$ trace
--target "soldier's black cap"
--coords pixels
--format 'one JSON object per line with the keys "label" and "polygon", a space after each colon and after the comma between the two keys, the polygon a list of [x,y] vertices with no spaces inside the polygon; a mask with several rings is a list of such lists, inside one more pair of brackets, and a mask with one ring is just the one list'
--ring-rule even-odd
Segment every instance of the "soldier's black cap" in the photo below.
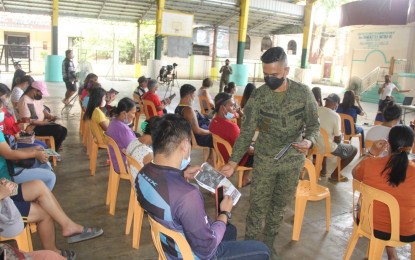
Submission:
{"label": "soldier's black cap", "polygon": [[221,105],[222,105],[232,98],[232,95],[228,93],[222,92],[218,94],[214,97],[215,107],[214,112],[216,112],[217,113]]}
{"label": "soldier's black cap", "polygon": [[340,103],[340,98],[337,94],[333,93],[331,94],[325,98],[323,99],[326,100],[327,100],[331,102]]}

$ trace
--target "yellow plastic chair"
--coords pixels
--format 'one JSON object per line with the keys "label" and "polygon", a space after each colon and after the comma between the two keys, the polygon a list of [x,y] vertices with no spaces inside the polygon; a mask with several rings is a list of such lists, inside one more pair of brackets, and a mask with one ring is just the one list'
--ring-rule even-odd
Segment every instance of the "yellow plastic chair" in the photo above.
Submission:
{"label": "yellow plastic chair", "polygon": [[366,152],[368,152],[373,144],[375,142],[372,140],[365,140],[365,148]]}
{"label": "yellow plastic chair", "polygon": [[199,101],[201,113],[206,116],[208,116],[211,112],[212,111],[208,97],[204,96],[199,96]]}
{"label": "yellow plastic chair", "polygon": [[382,125],[383,122],[381,121],[374,121],[374,125]]}
{"label": "yellow plastic chair", "polygon": [[[219,147],[220,145],[224,147],[227,151],[230,156],[232,153],[232,148],[230,144],[225,140],[217,135],[213,134],[212,135],[213,139],[214,149],[217,155],[216,168],[217,169],[219,169],[226,164],[222,155],[220,152]],[[238,174],[238,188],[242,188],[242,183],[244,171],[249,171],[253,169],[252,167],[238,166],[237,165],[236,171]]]}
{"label": "yellow plastic chair", "polygon": [[298,241],[299,239],[307,201],[317,201],[321,200],[326,199],[326,230],[328,233],[330,226],[330,192],[328,188],[317,184],[315,168],[311,160],[307,159],[306,158],[304,167],[307,171],[309,176],[309,180],[299,180],[296,192],[295,199],[295,210],[292,240]]}
{"label": "yellow plastic chair", "polygon": [[[107,189],[107,193],[106,204],[109,205],[109,213],[114,216],[115,213],[115,209],[120,179],[129,180],[130,178],[128,174],[122,157],[121,152],[116,142],[112,138],[105,134],[105,139],[106,143],[108,156],[110,160],[110,169],[108,185]],[[116,172],[114,168],[114,162],[110,154],[110,148],[115,154],[117,163],[119,167],[119,173]]]}
{"label": "yellow plastic chair", "polygon": [[[384,253],[385,246],[398,247],[404,246],[409,243],[399,242],[400,236],[400,211],[398,201],[390,194],[381,190],[379,190],[354,179],[353,182],[353,196],[356,192],[360,192],[360,202],[361,200],[359,219],[359,225],[356,224],[357,216],[353,214],[354,222],[353,231],[348,244],[344,258],[346,260],[350,259],[359,237],[364,236],[370,240],[368,254],[368,259],[373,260],[378,260],[382,259],[383,251]],[[374,201],[379,201],[388,207],[391,221],[391,236],[390,240],[382,240],[375,237],[373,233],[374,228],[373,227],[373,205]],[[411,259],[415,260],[415,242],[411,242]],[[352,213],[355,209],[356,208],[354,196],[353,197],[353,204]]]}
{"label": "yellow plastic chair", "polygon": [[144,109],[143,102],[140,96],[136,94],[133,94],[133,99],[139,106],[140,111],[135,113],[134,131],[137,132],[139,121],[141,115],[145,115]]}
{"label": "yellow plastic chair", "polygon": [[146,120],[150,119],[152,116],[150,116],[149,109],[152,111],[153,116],[159,116],[158,115],[157,110],[153,102],[152,102],[148,100],[143,100],[143,104],[145,116],[146,116]]}
{"label": "yellow plastic chair", "polygon": [[[341,130],[343,134],[344,132],[344,140],[350,142],[352,137],[357,137],[359,138],[360,148],[359,146],[360,154],[361,155],[363,155],[362,142],[362,136],[360,133],[358,134],[355,133],[355,123],[353,118],[349,115],[341,113],[337,113],[340,115],[341,119]],[[351,132],[350,134],[346,134],[345,127],[345,121],[349,121]]]}
{"label": "yellow plastic chair", "polygon": [[33,251],[33,248],[31,234],[32,233],[31,229],[33,228],[35,231],[36,227],[36,224],[34,223],[30,223],[32,224],[26,224],[26,225],[22,232],[16,236],[11,238],[8,238],[0,236],[0,242],[6,241],[9,240],[15,240],[17,244],[18,249],[25,252],[29,252]]}
{"label": "yellow plastic chair", "polygon": [[238,105],[241,106],[243,96],[239,95],[234,95],[233,98]]}
{"label": "yellow plastic chair", "polygon": [[198,150],[202,150],[203,152],[203,161],[206,162],[208,158],[209,154],[209,149],[210,149],[209,147],[205,147],[201,146],[198,145],[193,132],[192,130],[192,137],[191,135],[192,141],[191,139],[192,146],[192,150],[194,149]]}
{"label": "yellow plastic chair", "polygon": [[193,260],[194,258],[192,251],[185,237],[180,233],[169,229],[165,227],[156,221],[150,216],[148,214],[148,219],[150,223],[153,242],[158,252],[159,256],[158,260],[166,260],[167,258],[163,250],[160,238],[160,233],[173,239],[179,249],[183,259],[186,260]]}
{"label": "yellow plastic chair", "polygon": [[139,249],[139,243],[141,235],[142,226],[142,222],[144,214],[144,210],[138,202],[135,190],[135,181],[132,174],[132,166],[138,171],[140,171],[142,167],[140,163],[131,156],[125,153],[127,160],[127,169],[130,179],[131,184],[131,188],[129,204],[127,217],[126,230],[125,232],[127,236],[130,233],[132,222],[134,223],[133,230],[133,248]]}
{"label": "yellow plastic chair", "polygon": [[[53,136],[35,136],[36,139],[42,141],[46,143],[48,147],[49,148],[57,152],[56,150],[55,141]],[[57,165],[57,157],[55,156],[52,157],[53,166],[56,167]]]}
{"label": "yellow plastic chair", "polygon": [[320,128],[320,135],[323,137],[324,141],[324,149],[326,150],[320,151],[317,147],[316,160],[316,164],[315,162],[316,170],[316,180],[318,180],[320,176],[320,173],[322,169],[322,165],[324,157],[335,157],[337,160],[337,165],[338,179],[340,179],[341,175],[341,158],[331,154],[331,148],[329,140],[329,136],[324,128]]}
{"label": "yellow plastic chair", "polygon": [[103,134],[101,134],[102,130],[100,126],[94,122],[90,120],[88,122],[91,134],[92,134],[92,138],[88,138],[93,140],[90,141],[89,158],[90,156],[90,166],[91,176],[95,176],[96,168],[97,156],[98,158],[98,152],[99,148],[103,149],[107,149],[107,146],[104,139],[103,138]]}

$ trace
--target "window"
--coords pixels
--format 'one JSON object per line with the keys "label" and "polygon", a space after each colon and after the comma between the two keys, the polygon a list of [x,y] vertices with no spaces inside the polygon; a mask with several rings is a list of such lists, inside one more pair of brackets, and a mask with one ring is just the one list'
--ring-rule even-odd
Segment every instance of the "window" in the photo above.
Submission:
{"label": "window", "polygon": [[288,43],[287,49],[287,53],[289,54],[296,55],[297,47],[297,45],[295,41],[294,40],[290,40]]}
{"label": "window", "polygon": [[261,51],[265,51],[272,47],[272,41],[270,37],[268,36],[266,36],[262,39],[261,44]]}

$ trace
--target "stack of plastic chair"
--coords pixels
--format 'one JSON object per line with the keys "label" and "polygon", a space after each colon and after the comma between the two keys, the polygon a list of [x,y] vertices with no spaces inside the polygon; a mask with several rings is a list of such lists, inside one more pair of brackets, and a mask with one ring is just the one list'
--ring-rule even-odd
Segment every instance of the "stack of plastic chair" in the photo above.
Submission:
{"label": "stack of plastic chair", "polygon": [[307,201],[317,201],[321,200],[326,199],[326,231],[329,231],[330,223],[330,192],[328,188],[317,184],[315,168],[311,160],[306,159],[304,167],[307,171],[309,176],[309,180],[299,180],[296,192],[295,198],[295,210],[292,240],[298,241],[299,239]]}
{"label": "stack of plastic chair", "polygon": [[[230,156],[232,153],[232,149],[231,145],[227,141],[220,137],[212,133],[214,148],[217,155],[216,168],[217,169],[219,169],[226,164],[222,155],[220,152],[219,147],[220,146],[224,147]],[[244,171],[252,170],[254,168],[242,166],[237,166],[236,170],[238,174],[238,188],[242,188],[242,184]]]}
{"label": "stack of plastic chair", "polygon": [[[354,212],[353,216],[354,220],[353,231],[348,244],[344,258],[346,260],[350,259],[359,237],[364,236],[370,240],[367,259],[374,260],[378,260],[382,259],[383,251],[384,253],[385,246],[400,247],[407,245],[409,243],[400,242],[400,210],[399,205],[395,197],[390,194],[367,185],[354,179],[353,182],[353,203],[352,212]],[[391,222],[391,236],[389,240],[382,240],[375,237],[373,232],[374,230],[374,222],[373,207],[374,201],[380,202],[387,206],[389,210],[389,214]],[[356,192],[360,192],[360,209],[358,217],[357,215],[354,196]],[[415,260],[415,242],[411,242],[411,259]],[[359,218],[359,224],[357,224],[357,218]]]}
{"label": "stack of plastic chair", "polygon": [[[149,215],[148,219],[150,223],[153,242],[158,252],[159,256],[158,260],[163,260],[167,259],[163,249],[163,245],[161,244],[161,240],[160,233],[173,239],[178,248],[183,259],[188,260],[193,260],[194,258],[192,251],[189,244],[184,236],[180,233],[167,228],[162,225],[156,221]],[[165,241],[165,239],[162,240]]]}
{"label": "stack of plastic chair", "polygon": [[139,171],[140,171],[142,167],[139,162],[137,162],[134,158],[127,154],[125,154],[127,159],[127,169],[130,179],[131,184],[131,188],[129,204],[127,217],[126,230],[126,235],[128,235],[130,231],[132,222],[134,223],[133,228],[133,248],[138,249],[139,247],[139,243],[141,235],[142,223],[143,218],[144,214],[144,210],[138,202],[135,190],[135,181],[132,175],[132,167]]}
{"label": "stack of plastic chair", "polygon": [[90,120],[88,123],[92,137],[87,139],[92,139],[89,143],[89,148],[90,166],[91,176],[95,176],[96,169],[96,165],[98,154],[98,152],[99,148],[106,149],[107,149],[107,146],[104,139],[103,138],[103,134],[101,134],[102,130],[99,125],[94,122]]}

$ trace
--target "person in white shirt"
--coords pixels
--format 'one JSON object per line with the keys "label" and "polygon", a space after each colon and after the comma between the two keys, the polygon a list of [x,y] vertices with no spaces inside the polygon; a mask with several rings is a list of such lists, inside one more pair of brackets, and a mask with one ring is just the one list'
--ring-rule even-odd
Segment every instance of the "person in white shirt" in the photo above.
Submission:
{"label": "person in white shirt", "polygon": [[[396,104],[391,103],[384,109],[383,113],[383,117],[385,121],[380,125],[373,126],[373,127],[369,129],[366,136],[366,140],[374,141],[381,140],[387,140],[388,138],[389,132],[391,128],[399,123],[401,119],[402,111],[401,107],[400,106]],[[371,147],[367,147],[368,149]]]}
{"label": "person in white shirt", "polygon": [[393,91],[400,93],[403,93],[411,91],[409,90],[399,90],[396,86],[395,84],[390,81],[390,77],[389,75],[385,75],[385,82],[378,90],[378,94],[380,95],[379,102],[379,106],[382,102],[382,101],[386,99],[386,97],[391,96]]}
{"label": "person in white shirt", "polygon": [[[353,159],[357,153],[357,148],[350,144],[341,143],[341,120],[339,114],[335,112],[340,102],[340,99],[338,95],[333,93],[326,98],[324,98],[325,102],[325,106],[318,107],[318,112],[320,123],[320,128],[323,128],[327,132],[329,139],[331,154],[341,158],[341,169],[347,166]],[[338,179],[337,172],[337,167],[336,167],[329,178],[330,181],[337,182],[341,182],[348,181],[348,178],[342,175]],[[325,151],[324,138],[320,135],[317,140],[316,144],[319,151]],[[321,176],[325,176],[325,166],[323,165]]]}

